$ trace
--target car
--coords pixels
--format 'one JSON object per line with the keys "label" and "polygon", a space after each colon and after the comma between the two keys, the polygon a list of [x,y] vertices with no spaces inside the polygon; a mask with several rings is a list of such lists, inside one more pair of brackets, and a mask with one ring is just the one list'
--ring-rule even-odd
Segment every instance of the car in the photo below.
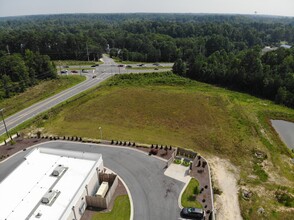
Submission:
{"label": "car", "polygon": [[96,78],[98,76],[94,75],[93,74],[92,78]]}
{"label": "car", "polygon": [[125,67],[125,65],[121,64],[119,64],[118,67]]}
{"label": "car", "polygon": [[88,73],[88,70],[83,69],[82,72],[84,73]]}
{"label": "car", "polygon": [[147,65],[144,64],[140,64],[136,66],[144,67]]}
{"label": "car", "polygon": [[131,65],[127,65],[126,68],[132,68],[132,66]]}
{"label": "car", "polygon": [[191,207],[186,207],[188,208],[183,208],[181,212],[181,217],[193,219],[197,220],[201,220],[205,218],[205,211],[203,209]]}
{"label": "car", "polygon": [[62,69],[61,74],[67,74],[69,72],[67,70],[63,70]]}
{"label": "car", "polygon": [[100,65],[98,64],[93,64],[95,65],[91,65],[91,67],[98,67]]}
{"label": "car", "polygon": [[159,64],[157,63],[152,64],[155,66],[159,66]]}
{"label": "car", "polygon": [[78,71],[77,70],[73,70],[70,72],[74,73],[78,73]]}

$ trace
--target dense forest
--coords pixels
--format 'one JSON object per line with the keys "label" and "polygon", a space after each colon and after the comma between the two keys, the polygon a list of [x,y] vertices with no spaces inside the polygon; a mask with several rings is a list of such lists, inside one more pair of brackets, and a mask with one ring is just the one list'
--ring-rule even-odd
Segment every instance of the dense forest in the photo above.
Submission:
{"label": "dense forest", "polygon": [[53,63],[51,62],[49,57],[45,55],[41,55],[37,52],[33,52],[27,49],[23,55],[19,54],[0,54],[0,99],[8,98],[18,93],[24,92],[26,88],[37,84],[41,80],[48,79],[52,79],[57,77],[56,69]]}
{"label": "dense forest", "polygon": [[[281,44],[294,45],[294,18],[284,17],[227,15],[185,14],[73,14],[71,15],[55,15],[16,17],[0,18],[0,49],[2,54],[11,53],[19,53],[23,58],[27,49],[39,54],[46,55],[55,60],[70,59],[87,60],[97,60],[103,52],[109,52],[111,56],[116,56],[123,60],[154,62],[176,62],[174,68],[175,73],[194,79],[231,88],[274,100],[279,103],[294,107],[294,57],[293,48],[289,49],[279,48]],[[278,49],[267,53],[260,52],[266,45]]]}

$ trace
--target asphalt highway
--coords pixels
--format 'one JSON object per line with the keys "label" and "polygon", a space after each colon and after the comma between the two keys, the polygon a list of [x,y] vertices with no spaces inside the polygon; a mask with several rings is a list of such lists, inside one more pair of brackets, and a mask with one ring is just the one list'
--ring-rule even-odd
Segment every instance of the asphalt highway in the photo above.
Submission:
{"label": "asphalt highway", "polygon": [[[110,169],[119,175],[124,180],[130,191],[133,202],[134,212],[134,220],[153,220],[157,219],[168,220],[173,220],[180,219],[180,209],[178,206],[178,198],[183,187],[184,187],[184,183],[178,181],[164,175],[166,162],[153,157],[151,157],[144,153],[125,148],[121,148],[105,145],[86,144],[73,142],[57,141],[42,143],[39,147],[46,147],[71,150],[76,151],[92,152],[101,154],[104,162],[104,166]],[[24,160],[25,155],[29,153],[31,149],[29,150],[20,152],[20,153],[13,156],[1,164],[0,169],[0,182],[14,169]]]}

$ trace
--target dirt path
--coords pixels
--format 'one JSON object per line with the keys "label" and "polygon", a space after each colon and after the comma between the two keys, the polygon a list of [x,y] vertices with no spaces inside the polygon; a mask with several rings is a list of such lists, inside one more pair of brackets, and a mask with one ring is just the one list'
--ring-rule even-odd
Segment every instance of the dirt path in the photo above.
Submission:
{"label": "dirt path", "polygon": [[238,199],[238,188],[237,184],[238,174],[239,173],[236,167],[234,167],[231,163],[226,160],[216,157],[207,158],[209,163],[212,171],[212,177],[213,181],[218,188],[222,191],[222,195],[216,195],[215,201],[216,217],[217,220],[242,220]]}

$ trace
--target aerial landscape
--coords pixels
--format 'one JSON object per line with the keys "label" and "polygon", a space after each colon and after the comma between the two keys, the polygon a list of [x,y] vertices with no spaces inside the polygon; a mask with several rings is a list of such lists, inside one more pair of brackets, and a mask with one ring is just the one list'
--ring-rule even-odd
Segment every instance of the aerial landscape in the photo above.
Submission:
{"label": "aerial landscape", "polygon": [[42,1],[29,0],[25,3],[17,0],[0,3],[0,213],[0,220],[40,219],[45,220],[66,219],[89,220],[167,220],[203,219],[210,220],[294,220],[294,210],[294,3],[287,0],[234,1],[230,0],[197,2],[192,0],[161,2],[152,0],[148,2],[130,0],[101,2],[89,0]]}

